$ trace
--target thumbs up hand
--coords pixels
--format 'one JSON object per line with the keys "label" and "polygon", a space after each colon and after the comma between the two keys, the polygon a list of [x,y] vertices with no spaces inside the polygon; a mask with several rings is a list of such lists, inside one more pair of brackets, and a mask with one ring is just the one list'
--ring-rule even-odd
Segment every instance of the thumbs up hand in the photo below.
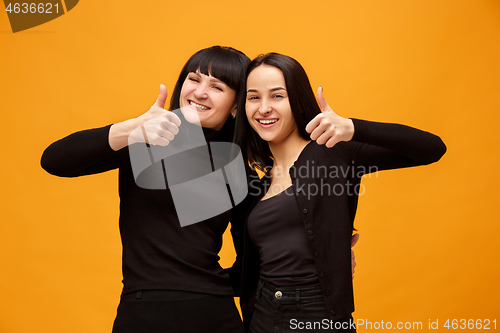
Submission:
{"label": "thumbs up hand", "polygon": [[165,104],[167,97],[167,90],[164,85],[160,85],[160,93],[156,101],[147,112],[137,118],[137,125],[140,125],[134,129],[129,137],[128,145],[132,144],[136,142],[144,142],[153,145],[167,146],[169,143],[179,131],[179,127],[181,122],[177,115],[169,111],[164,109]]}
{"label": "thumbs up hand", "polygon": [[323,95],[323,90],[321,86],[317,92],[317,99],[321,109],[321,114],[318,115],[306,125],[306,131],[311,134],[310,138],[321,145],[326,143],[326,147],[330,148],[340,141],[349,141],[352,139],[354,132],[354,126],[352,120],[338,116],[331,108]]}
{"label": "thumbs up hand", "polygon": [[156,145],[167,146],[178,132],[181,121],[177,115],[169,111],[164,109],[167,97],[168,96],[166,87],[162,84],[160,87],[160,93],[156,101],[147,112],[136,118],[112,125],[109,134],[109,145],[114,150],[118,150],[128,145],[138,142],[145,142],[149,144]]}
{"label": "thumbs up hand", "polygon": [[143,123],[155,117],[168,113],[168,111],[164,109],[164,108],[166,101],[168,95],[166,87],[162,84],[160,86],[160,93],[156,101],[151,107],[148,111],[136,119],[143,121],[141,122]]}

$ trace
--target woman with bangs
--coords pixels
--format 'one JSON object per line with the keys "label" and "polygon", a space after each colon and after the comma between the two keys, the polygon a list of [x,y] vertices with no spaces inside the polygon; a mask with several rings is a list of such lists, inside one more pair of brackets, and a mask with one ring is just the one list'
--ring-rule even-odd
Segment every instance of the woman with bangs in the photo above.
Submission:
{"label": "woman with bangs", "polygon": [[[244,332],[243,325],[234,301],[234,293],[228,272],[220,268],[218,254],[222,245],[222,236],[230,221],[239,221],[234,209],[199,223],[181,227],[169,189],[150,189],[138,186],[132,169],[129,150],[136,145],[167,146],[188,122],[183,116],[185,112],[175,114],[164,109],[167,96],[166,88],[162,84],[157,102],[143,115],[120,123],[74,133],[50,145],[43,154],[41,162],[43,168],[51,174],[64,177],[75,177],[99,173],[119,168],[120,215],[119,222],[123,250],[122,267],[124,287],[113,328],[114,333],[154,332],[222,332],[233,333]],[[243,83],[245,70],[250,60],[241,52],[231,48],[216,46],[199,51],[190,58],[181,71],[170,102],[170,110],[184,109],[189,114],[197,113],[206,141],[220,141],[231,142],[233,138],[236,98]],[[143,172],[152,174],[163,166],[158,161]],[[238,282],[239,274],[232,275],[231,279]],[[236,265],[232,271],[240,272]],[[238,229],[233,223],[232,232]]]}
{"label": "woman with bangs", "polygon": [[[285,55],[270,53],[253,59],[247,70],[245,87],[246,95],[236,121],[236,141],[252,165],[265,173],[264,178],[251,180],[254,200],[245,223],[245,244],[241,298],[241,305],[244,321],[250,332],[260,333],[309,331],[335,331],[356,332],[352,317],[354,305],[350,263],[350,244],[362,175],[376,171],[430,164],[439,160],[447,148],[438,136],[404,125],[343,118],[337,115],[328,105],[320,87],[315,98],[306,73],[297,61]],[[330,173],[332,169],[345,172]]]}

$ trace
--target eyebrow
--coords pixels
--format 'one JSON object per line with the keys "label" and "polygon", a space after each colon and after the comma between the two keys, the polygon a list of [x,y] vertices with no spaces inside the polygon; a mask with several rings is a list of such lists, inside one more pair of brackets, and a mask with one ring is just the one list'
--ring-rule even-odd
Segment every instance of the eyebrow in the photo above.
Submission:
{"label": "eyebrow", "polygon": [[[285,90],[286,92],[286,89],[282,87],[276,87],[269,90],[272,92],[279,90]],[[247,93],[252,92],[258,92],[258,90],[256,89],[248,89]]]}
{"label": "eyebrow", "polygon": [[227,84],[220,80],[216,78],[212,78],[211,80],[210,78],[210,82],[215,82],[223,84],[227,86]]}
{"label": "eyebrow", "polygon": [[[229,87],[226,83],[214,77],[213,76],[210,80],[210,82],[213,82],[222,84],[228,87]],[[201,76],[200,72],[189,72],[194,74],[201,78]]]}

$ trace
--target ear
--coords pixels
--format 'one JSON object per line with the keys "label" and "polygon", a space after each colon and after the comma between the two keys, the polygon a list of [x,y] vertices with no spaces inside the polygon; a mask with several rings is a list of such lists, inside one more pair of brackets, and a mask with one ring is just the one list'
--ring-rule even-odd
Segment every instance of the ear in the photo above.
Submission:
{"label": "ear", "polygon": [[236,117],[237,107],[237,105],[235,104],[230,113],[232,114],[230,115],[234,118]]}

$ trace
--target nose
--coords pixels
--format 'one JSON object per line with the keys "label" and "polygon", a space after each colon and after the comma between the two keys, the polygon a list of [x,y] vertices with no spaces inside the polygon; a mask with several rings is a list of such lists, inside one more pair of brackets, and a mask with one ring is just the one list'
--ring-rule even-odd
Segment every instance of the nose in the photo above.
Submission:
{"label": "nose", "polygon": [[270,104],[264,99],[262,99],[262,102],[258,110],[259,113],[265,116],[266,116],[272,112],[272,108]]}
{"label": "nose", "polygon": [[206,99],[208,97],[207,90],[208,87],[204,84],[200,84],[194,91],[193,93],[196,98],[200,100],[202,99]]}

